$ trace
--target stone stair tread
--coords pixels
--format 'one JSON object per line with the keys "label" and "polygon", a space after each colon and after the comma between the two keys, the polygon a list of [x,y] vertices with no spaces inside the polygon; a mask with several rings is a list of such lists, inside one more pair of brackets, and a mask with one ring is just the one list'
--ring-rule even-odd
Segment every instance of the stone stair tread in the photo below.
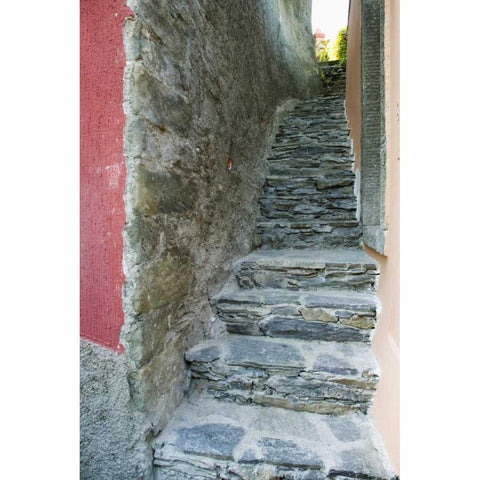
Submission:
{"label": "stone stair tread", "polygon": [[306,250],[287,249],[277,250],[257,250],[246,256],[241,259],[242,263],[253,262],[263,266],[272,266],[297,268],[308,267],[318,267],[326,265],[349,264],[361,264],[373,269],[377,268],[377,262],[371,257],[361,248],[351,248],[347,249],[337,248],[332,249],[316,249]]}
{"label": "stone stair tread", "polygon": [[226,338],[205,341],[186,352],[185,358],[189,364],[193,379],[211,395],[224,401],[242,404],[255,404],[316,413],[342,414],[354,411],[367,412],[372,402],[379,376],[378,366],[369,345],[363,342],[345,342],[305,340],[229,334]]}
{"label": "stone stair tread", "polygon": [[362,342],[340,342],[306,341],[302,340],[238,335],[229,335],[223,338],[201,342],[186,352],[185,359],[191,363],[207,363],[220,359],[231,365],[262,368],[273,367],[287,370],[289,369],[338,375],[347,374],[348,376],[374,380],[379,375],[377,363],[370,347]]}
{"label": "stone stair tread", "polygon": [[329,308],[361,308],[373,310],[377,307],[377,298],[375,294],[366,292],[346,292],[341,290],[323,289],[320,291],[286,291],[282,289],[269,288],[259,289],[243,290],[235,286],[229,285],[212,298],[212,302],[217,303],[223,301],[228,301],[240,303],[270,304],[279,303],[304,303],[307,307],[322,306]]}
{"label": "stone stair tread", "polygon": [[199,479],[253,480],[264,478],[288,478],[294,480],[323,480],[336,478],[349,479],[392,480],[396,477],[389,463],[380,438],[369,415],[355,413],[334,417],[324,415],[251,405],[246,406],[226,403],[193,393],[177,409],[168,425],[153,441],[155,474],[156,480],[176,479],[180,480]]}
{"label": "stone stair tread", "polygon": [[359,225],[357,219],[336,219],[334,218],[330,219],[321,217],[323,218],[302,219],[296,220],[295,218],[283,219],[274,219],[268,220],[262,219],[257,222],[257,227],[269,228],[278,227],[285,227],[293,229],[298,228],[313,228],[328,225],[341,227],[356,227]]}
{"label": "stone stair tread", "polygon": [[263,249],[257,250],[238,261],[234,268],[234,273],[238,286],[243,289],[262,288],[283,288],[287,290],[313,290],[317,291],[324,288],[363,291],[375,291],[378,273],[377,263],[360,248],[352,246],[348,248],[308,249],[293,248],[277,249]]}

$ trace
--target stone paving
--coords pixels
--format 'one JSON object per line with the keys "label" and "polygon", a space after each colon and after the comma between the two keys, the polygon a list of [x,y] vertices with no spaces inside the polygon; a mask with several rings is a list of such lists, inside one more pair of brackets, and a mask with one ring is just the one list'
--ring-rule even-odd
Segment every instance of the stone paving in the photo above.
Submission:
{"label": "stone paving", "polygon": [[214,479],[237,480],[346,480],[350,479],[389,480],[396,478],[368,412],[380,375],[370,344],[377,317],[376,287],[378,272],[377,263],[361,249],[361,230],[356,217],[357,207],[350,141],[342,95],[327,97],[316,97],[300,102],[280,127],[269,161],[269,168],[260,202],[260,215],[257,227],[257,250],[238,261],[221,292],[210,300],[216,317],[225,327],[225,334],[196,346],[185,353],[192,377],[189,396],[177,410],[169,425],[154,441],[155,480],[193,480]]}
{"label": "stone paving", "polygon": [[226,403],[194,394],[178,409],[169,425],[154,442],[156,480],[202,480],[206,479],[245,480],[333,480],[356,479],[381,480],[395,478],[383,450],[382,444],[369,415],[351,413],[339,416],[333,416],[304,412],[296,412],[274,407],[246,406]]}

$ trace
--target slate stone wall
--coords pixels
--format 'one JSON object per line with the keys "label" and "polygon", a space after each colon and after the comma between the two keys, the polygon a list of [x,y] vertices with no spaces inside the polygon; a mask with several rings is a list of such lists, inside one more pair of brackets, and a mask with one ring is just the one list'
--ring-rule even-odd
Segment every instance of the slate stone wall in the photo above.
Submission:
{"label": "slate stone wall", "polygon": [[125,196],[127,222],[124,232],[124,270],[126,277],[124,288],[125,324],[120,338],[126,350],[130,390],[135,408],[142,412],[155,432],[163,427],[182,398],[187,384],[184,351],[204,338],[215,334],[208,298],[220,288],[229,273],[233,260],[251,250],[265,168],[264,158],[281,117],[294,99],[317,93],[319,88],[310,25],[311,0],[227,0],[222,2],[210,0],[133,0],[129,3],[135,17],[127,21],[124,34],[127,63],[125,74],[125,109],[127,117],[124,136],[127,176]]}

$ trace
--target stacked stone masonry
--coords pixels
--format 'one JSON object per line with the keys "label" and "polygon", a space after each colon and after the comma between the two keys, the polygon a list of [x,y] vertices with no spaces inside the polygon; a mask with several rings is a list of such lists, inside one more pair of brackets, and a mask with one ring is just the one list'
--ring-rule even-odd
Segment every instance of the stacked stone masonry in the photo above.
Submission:
{"label": "stacked stone masonry", "polygon": [[215,318],[226,328],[217,338],[198,344],[185,354],[192,380],[188,397],[177,410],[167,427],[154,441],[155,480],[184,480],[222,479],[235,480],[345,480],[350,479],[391,480],[396,478],[368,412],[380,374],[370,344],[377,317],[376,287],[378,272],[377,264],[362,250],[360,226],[356,217],[357,203],[350,141],[342,95],[329,95],[302,100],[280,126],[268,163],[268,170],[260,202],[260,213],[257,228],[257,250],[237,262],[228,281],[211,302]]}

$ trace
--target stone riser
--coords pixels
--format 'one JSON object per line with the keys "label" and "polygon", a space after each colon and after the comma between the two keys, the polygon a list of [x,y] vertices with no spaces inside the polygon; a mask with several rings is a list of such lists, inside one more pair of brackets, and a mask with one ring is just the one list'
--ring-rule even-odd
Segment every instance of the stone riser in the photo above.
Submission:
{"label": "stone riser", "polygon": [[317,160],[303,159],[303,161],[289,162],[277,162],[273,161],[269,163],[269,175],[299,175],[303,177],[323,175],[325,176],[329,176],[336,173],[336,169],[342,168],[351,167],[351,161],[349,160],[338,159],[329,161],[323,160],[322,163],[322,171],[319,171],[319,163]]}
{"label": "stone riser", "polygon": [[[287,132],[291,129],[300,127],[305,128],[309,128],[313,126],[317,126],[317,132],[327,128],[338,127],[340,133],[349,127],[345,117],[344,106],[338,106],[336,110],[332,109],[324,112],[317,110],[309,112],[305,112],[294,117],[287,118],[278,133]],[[339,112],[340,108],[344,113]]]}
{"label": "stone riser", "polygon": [[356,220],[356,210],[355,206],[351,200],[326,200],[321,203],[314,200],[310,202],[306,199],[301,202],[296,202],[290,197],[283,197],[272,201],[265,199],[260,200],[260,222],[271,221],[282,221],[303,222],[308,221],[321,220],[326,223],[330,220],[348,220],[352,221]]}
{"label": "stone riser", "polygon": [[356,411],[366,413],[372,401],[378,379],[376,364],[370,351],[365,344],[349,343],[344,344],[350,355],[343,354],[333,342],[301,342],[284,341],[276,342],[265,337],[233,336],[226,340],[215,343],[205,343],[190,350],[186,355],[194,379],[199,379],[202,386],[217,399],[244,404],[255,404],[315,413],[340,414]]}
{"label": "stone riser", "polygon": [[356,210],[350,201],[332,200],[331,202],[320,204],[314,201],[308,203],[305,201],[299,204],[293,201],[289,198],[284,198],[271,202],[266,200],[262,200],[260,210],[261,215],[260,222],[271,220],[284,221],[293,221],[293,222],[313,220],[317,219],[326,221],[329,220],[356,220]]}
{"label": "stone riser", "polygon": [[347,155],[351,154],[351,146],[329,145],[307,146],[284,146],[282,145],[272,149],[271,157],[276,158],[283,158],[291,156],[300,157],[309,157],[332,154],[337,155]]}
{"label": "stone riser", "polygon": [[340,198],[347,198],[351,201],[355,199],[353,188],[355,181],[352,175],[332,176],[324,175],[316,177],[308,177],[300,178],[295,181],[290,180],[287,178],[271,177],[267,178],[263,188],[263,198],[274,200],[273,196],[285,196],[296,195],[296,192],[300,189],[302,196],[321,196],[323,200],[328,200]]}
{"label": "stone riser", "polygon": [[269,265],[263,265],[245,262],[236,274],[237,285],[242,289],[259,288],[273,288],[289,290],[317,290],[323,288],[347,289],[370,292],[375,291],[377,271],[363,265],[330,265],[323,267],[292,267]]}
{"label": "stone riser", "polygon": [[299,157],[295,155],[289,156],[270,156],[268,160],[268,167],[271,174],[276,175],[274,174],[282,175],[286,174],[285,169],[289,169],[292,171],[292,175],[299,175],[299,170],[295,172],[295,169],[307,168],[318,169],[320,168],[325,169],[338,167],[351,170],[353,164],[351,155],[332,155],[326,154],[324,155],[316,155]]}
{"label": "stone riser", "polygon": [[345,146],[351,145],[351,141],[348,127],[340,128],[336,125],[334,126],[320,122],[305,122],[300,129],[300,125],[291,125],[290,127],[281,129],[276,138],[276,146],[291,142],[296,144],[309,143],[316,144],[325,142],[327,143],[340,142]]}
{"label": "stone riser", "polygon": [[352,144],[348,136],[343,137],[339,136],[321,136],[313,134],[307,135],[285,135],[280,139],[277,140],[275,146],[272,150],[274,152],[279,152],[292,151],[296,149],[308,147],[315,148],[319,147],[323,148],[344,149],[350,153]]}
{"label": "stone riser", "polygon": [[326,233],[318,233],[308,230],[300,232],[295,230],[275,229],[257,229],[256,240],[256,245],[261,246],[261,249],[285,249],[296,248],[301,249],[345,247],[359,247],[361,240],[361,235],[357,229],[353,229],[349,232],[339,232],[338,229],[332,229],[332,232]]}
{"label": "stone riser", "polygon": [[334,292],[329,292],[323,295],[316,293],[288,292],[273,290],[262,290],[244,291],[238,290],[233,292],[227,291],[212,299],[212,307],[217,317],[225,323],[228,332],[233,334],[260,335],[307,340],[338,341],[360,341],[369,342],[376,323],[376,302],[371,296],[339,295]]}
{"label": "stone riser", "polygon": [[[354,176],[349,163],[347,168],[346,163],[329,162],[328,165],[325,161],[322,165],[315,165],[304,167],[297,165],[283,165],[288,171],[282,170],[278,173],[274,173],[270,172],[266,179],[266,183],[280,183],[294,184],[299,181],[316,182],[332,182],[332,186],[334,181],[342,181],[349,180],[354,182]],[[270,169],[278,170],[280,168],[274,163],[269,164]],[[292,179],[293,174],[296,178]],[[289,173],[288,169],[292,170]]]}
{"label": "stone riser", "polygon": [[[336,480],[332,477],[326,478],[322,472],[312,469],[303,469],[265,464],[258,464],[238,463],[234,461],[215,460],[210,466],[205,466],[205,459],[201,456],[197,457],[190,455],[180,456],[172,455],[172,457],[161,461],[157,461],[154,470],[154,480],[247,480],[270,479],[321,480]],[[348,477],[343,476],[340,480],[349,480]]]}
{"label": "stone riser", "polygon": [[[280,195],[269,197],[264,197],[260,199],[260,209],[264,218],[275,218],[279,212],[288,212],[297,213],[303,215],[315,213],[322,214],[326,214],[330,212],[356,212],[356,207],[354,199],[350,198],[342,199],[333,198],[331,199],[319,198],[319,195],[305,195],[302,199],[301,194],[291,194],[285,193],[285,195]],[[267,211],[270,207],[273,211]],[[301,201],[296,201],[297,198]]]}

